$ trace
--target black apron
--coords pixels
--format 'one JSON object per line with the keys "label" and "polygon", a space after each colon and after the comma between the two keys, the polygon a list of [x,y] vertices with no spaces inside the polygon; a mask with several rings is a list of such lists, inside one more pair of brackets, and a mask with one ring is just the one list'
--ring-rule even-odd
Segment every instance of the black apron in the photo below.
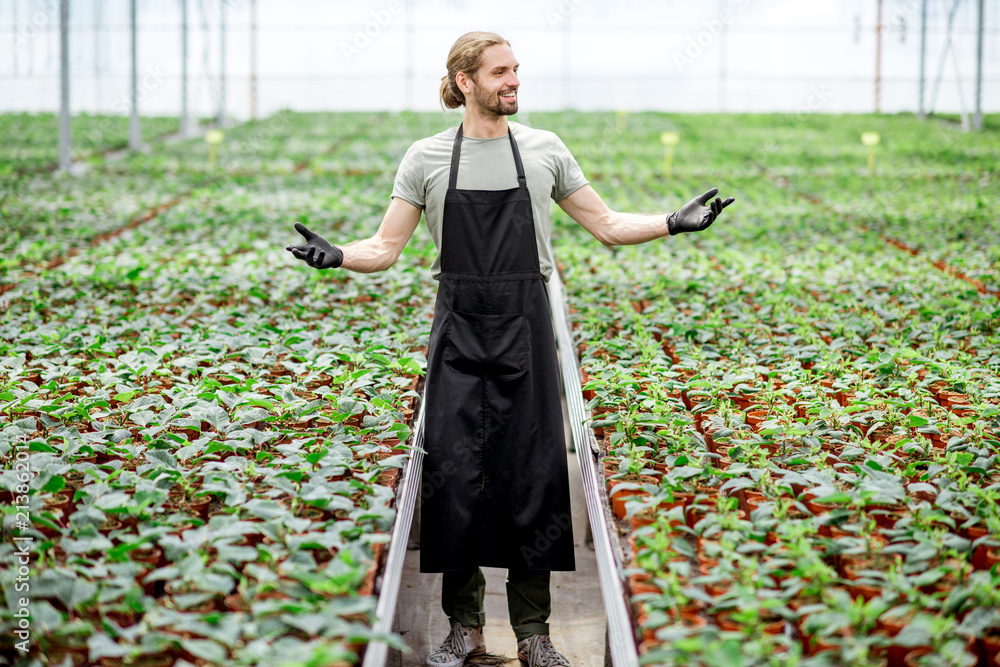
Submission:
{"label": "black apron", "polygon": [[516,141],[508,132],[519,184],[510,190],[460,190],[456,188],[463,132],[461,124],[456,133],[443,215],[440,278],[429,344],[425,392],[424,457],[421,493],[420,572],[444,572],[479,566],[540,570],[575,570],[574,552],[558,361],[545,281],[540,271],[530,197]]}

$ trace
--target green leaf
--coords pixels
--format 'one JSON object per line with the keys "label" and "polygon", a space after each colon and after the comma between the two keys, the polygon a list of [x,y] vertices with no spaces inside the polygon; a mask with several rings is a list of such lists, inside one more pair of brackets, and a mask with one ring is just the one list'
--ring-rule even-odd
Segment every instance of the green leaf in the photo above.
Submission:
{"label": "green leaf", "polygon": [[48,481],[42,489],[44,492],[57,493],[61,491],[66,485],[64,478],[54,474]]}
{"label": "green leaf", "polygon": [[227,652],[225,648],[216,642],[208,639],[202,639],[192,638],[190,639],[181,639],[181,643],[182,647],[193,655],[215,664],[223,664],[227,658]]}

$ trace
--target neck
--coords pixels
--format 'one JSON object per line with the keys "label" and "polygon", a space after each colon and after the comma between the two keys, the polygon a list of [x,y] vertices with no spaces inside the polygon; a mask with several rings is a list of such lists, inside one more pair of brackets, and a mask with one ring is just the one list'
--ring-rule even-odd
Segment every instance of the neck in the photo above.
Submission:
{"label": "neck", "polygon": [[507,116],[491,114],[485,114],[478,108],[467,107],[463,119],[463,136],[474,138],[488,139],[500,137],[506,135],[509,131]]}

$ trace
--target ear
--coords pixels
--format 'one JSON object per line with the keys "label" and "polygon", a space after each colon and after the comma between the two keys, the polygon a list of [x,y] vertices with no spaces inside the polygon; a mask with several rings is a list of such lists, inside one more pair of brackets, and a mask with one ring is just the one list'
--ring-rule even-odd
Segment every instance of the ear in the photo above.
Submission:
{"label": "ear", "polygon": [[472,94],[471,77],[467,76],[465,72],[460,71],[456,75],[456,84],[460,90],[465,94]]}

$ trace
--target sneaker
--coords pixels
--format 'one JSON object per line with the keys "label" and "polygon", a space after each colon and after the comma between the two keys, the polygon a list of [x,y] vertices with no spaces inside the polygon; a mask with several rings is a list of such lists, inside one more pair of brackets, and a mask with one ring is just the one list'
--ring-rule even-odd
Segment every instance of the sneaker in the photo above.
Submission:
{"label": "sneaker", "polygon": [[568,659],[555,649],[549,636],[536,634],[517,642],[517,654],[522,667],[572,667]]}
{"label": "sneaker", "polygon": [[425,661],[426,667],[458,667],[464,664],[467,657],[486,653],[485,642],[480,628],[466,627],[455,621],[448,636],[442,644],[432,651]]}

